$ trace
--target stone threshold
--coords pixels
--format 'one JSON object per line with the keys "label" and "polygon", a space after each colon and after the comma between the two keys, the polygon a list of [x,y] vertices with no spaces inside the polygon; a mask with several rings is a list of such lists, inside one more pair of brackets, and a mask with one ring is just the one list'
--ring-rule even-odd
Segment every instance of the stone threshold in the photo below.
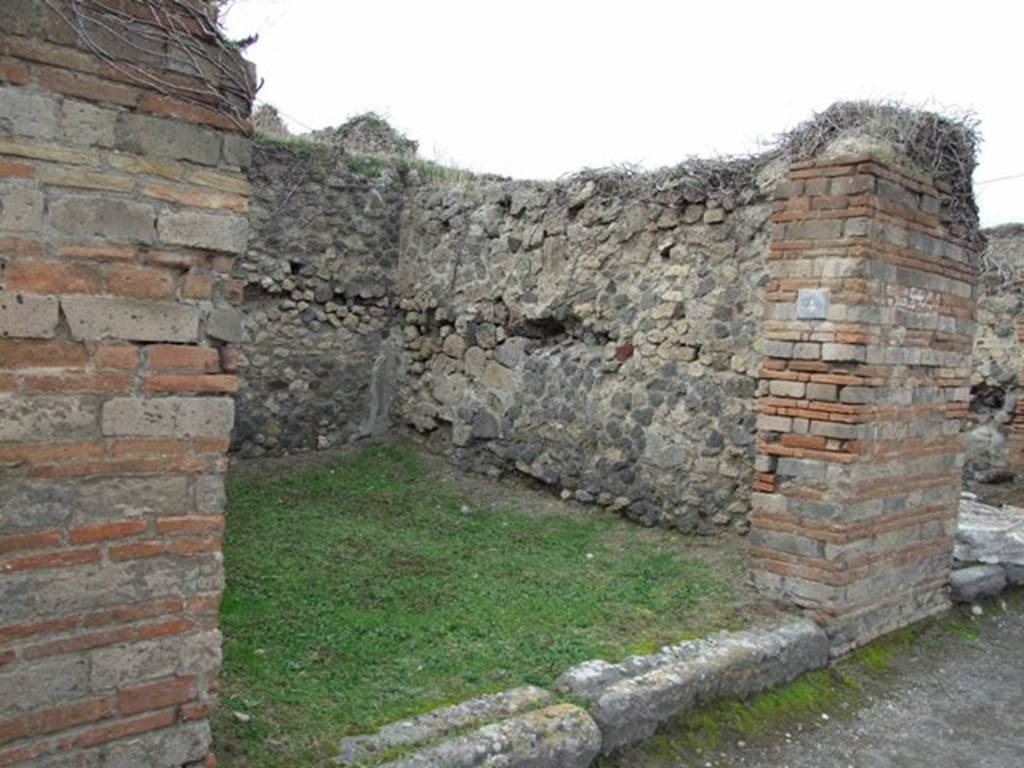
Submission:
{"label": "stone threshold", "polygon": [[602,660],[586,661],[567,670],[555,682],[553,692],[529,686],[479,698],[384,726],[377,733],[343,739],[336,765],[352,768],[478,768],[501,765],[510,768],[587,768],[601,755],[652,736],[659,725],[693,708],[723,698],[744,697],[787,682],[829,662],[829,642],[825,632],[809,619],[793,619],[776,625],[734,632],[724,632],[662,648],[651,655],[631,656],[616,665]]}

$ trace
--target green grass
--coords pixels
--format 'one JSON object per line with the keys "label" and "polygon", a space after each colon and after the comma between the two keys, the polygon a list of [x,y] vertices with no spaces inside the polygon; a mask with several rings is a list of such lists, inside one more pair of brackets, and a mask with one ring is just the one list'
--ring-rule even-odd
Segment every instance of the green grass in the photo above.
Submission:
{"label": "green grass", "polygon": [[[569,513],[540,495],[462,478],[406,445],[383,445],[290,475],[241,477],[229,481],[225,557],[227,585],[220,617],[225,640],[221,703],[214,721],[218,755],[225,766],[286,766],[311,764],[333,755],[340,737],[476,695],[527,683],[546,685],[568,665],[592,657],[616,658],[735,623],[735,598],[727,575],[686,554],[687,540],[669,532],[646,530],[601,512]],[[244,724],[232,715],[236,710],[252,717]]]}

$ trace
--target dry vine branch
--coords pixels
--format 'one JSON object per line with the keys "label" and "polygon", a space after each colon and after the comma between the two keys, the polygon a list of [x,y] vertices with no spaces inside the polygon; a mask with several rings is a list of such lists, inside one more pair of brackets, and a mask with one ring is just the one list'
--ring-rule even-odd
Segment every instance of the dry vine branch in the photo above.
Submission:
{"label": "dry vine branch", "polygon": [[[184,0],[136,0],[139,13],[127,13],[99,0],[44,0],[47,6],[72,29],[83,46],[129,82],[204,109],[216,109],[241,130],[248,130],[249,109],[259,86],[236,48],[225,37],[218,23],[215,9]],[[114,55],[110,48],[115,45],[140,60],[157,59],[160,69],[179,69],[181,74],[161,73]]]}

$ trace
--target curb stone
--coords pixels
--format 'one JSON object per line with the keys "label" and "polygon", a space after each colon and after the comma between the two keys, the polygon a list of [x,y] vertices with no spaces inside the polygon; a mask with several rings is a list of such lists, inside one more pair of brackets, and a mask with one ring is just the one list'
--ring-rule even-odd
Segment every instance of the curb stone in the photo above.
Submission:
{"label": "curb stone", "polygon": [[561,691],[581,696],[589,702],[589,712],[602,732],[602,754],[608,754],[620,747],[640,741],[653,735],[658,726],[694,707],[725,697],[742,697],[789,681],[807,671],[825,666],[829,659],[829,640],[824,631],[810,619],[798,619],[781,625],[737,632],[722,632],[707,638],[667,647],[648,657],[634,657],[618,665],[590,662],[578,665],[561,676],[557,684]]}
{"label": "curb stone", "polygon": [[549,692],[534,686],[525,686],[476,698],[418,716],[385,725],[375,733],[342,739],[339,756],[335,760],[335,764],[344,767],[360,765],[375,760],[377,756],[388,750],[405,746],[410,747],[453,734],[471,727],[483,725],[491,721],[507,718],[551,702],[553,698]]}
{"label": "curb stone", "polygon": [[601,732],[586,711],[573,704],[558,704],[486,726],[470,733],[385,764],[381,768],[521,768],[587,768],[597,756],[601,746]]}

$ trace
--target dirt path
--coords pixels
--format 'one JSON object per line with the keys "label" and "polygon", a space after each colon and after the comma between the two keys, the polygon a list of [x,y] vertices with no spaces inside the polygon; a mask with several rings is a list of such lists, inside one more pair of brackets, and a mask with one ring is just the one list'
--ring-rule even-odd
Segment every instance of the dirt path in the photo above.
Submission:
{"label": "dirt path", "polygon": [[961,637],[939,630],[929,632],[895,657],[889,673],[867,684],[858,706],[845,712],[827,712],[810,722],[785,722],[750,743],[726,735],[715,749],[704,754],[680,754],[669,760],[634,753],[610,764],[616,768],[695,768],[699,766],[726,768],[1016,768],[1024,766],[1024,728],[1020,727],[1024,710],[1024,596],[1019,591],[1007,599],[1004,613],[997,602],[973,625],[979,630],[976,638]]}

